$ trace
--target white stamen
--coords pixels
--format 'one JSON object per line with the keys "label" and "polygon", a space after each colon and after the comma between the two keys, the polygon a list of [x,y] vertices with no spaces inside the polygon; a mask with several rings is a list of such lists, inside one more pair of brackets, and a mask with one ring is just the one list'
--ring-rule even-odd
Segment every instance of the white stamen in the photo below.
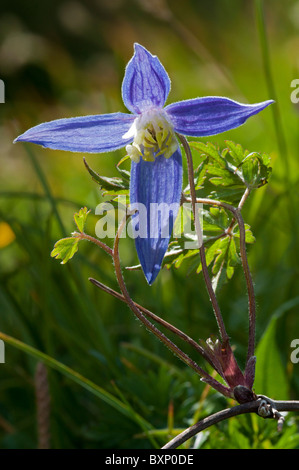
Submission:
{"label": "white stamen", "polygon": [[123,135],[123,139],[127,139],[133,137],[134,141],[131,145],[127,145],[126,149],[131,159],[135,162],[139,162],[140,158],[142,158],[146,161],[155,161],[155,158],[162,154],[166,158],[170,158],[178,147],[178,143],[174,133],[172,125],[164,111],[160,109],[150,109],[139,116],[133,123],[128,132]]}

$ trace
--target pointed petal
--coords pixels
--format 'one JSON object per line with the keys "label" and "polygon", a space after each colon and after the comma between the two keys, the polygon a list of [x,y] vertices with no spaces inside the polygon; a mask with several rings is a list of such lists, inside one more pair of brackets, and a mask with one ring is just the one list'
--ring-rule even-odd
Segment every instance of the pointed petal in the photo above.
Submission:
{"label": "pointed petal", "polygon": [[224,97],[203,97],[179,102],[168,105],[165,109],[170,117],[174,127],[175,131],[188,136],[200,137],[218,134],[237,127],[241,125],[251,116],[257,114],[273,102],[271,100],[255,104],[242,104]]}
{"label": "pointed petal", "polygon": [[179,209],[182,187],[182,157],[179,148],[168,160],[162,155],[156,158],[154,162],[147,162],[141,159],[139,163],[132,162],[131,171],[131,178],[130,197],[131,207],[139,210],[132,218],[132,224],[135,228],[135,243],[137,252],[143,271],[148,282],[151,285],[157,276],[160,270],[164,255],[167,249],[172,231],[174,222]]}
{"label": "pointed petal", "polygon": [[120,113],[111,113],[113,114],[94,115],[63,119],[46,122],[31,128],[15,139],[15,142],[21,141],[34,143],[53,149],[63,150],[77,152],[98,153],[111,151],[123,147],[132,141],[132,137],[123,138],[123,135],[128,132],[136,116],[130,114]]}
{"label": "pointed petal", "polygon": [[132,112],[140,113],[146,109],[154,106],[159,107],[163,107],[170,90],[170,80],[167,73],[157,57],[152,55],[141,45],[135,43],[135,54],[127,65],[122,86],[122,95],[124,103],[128,109]]}

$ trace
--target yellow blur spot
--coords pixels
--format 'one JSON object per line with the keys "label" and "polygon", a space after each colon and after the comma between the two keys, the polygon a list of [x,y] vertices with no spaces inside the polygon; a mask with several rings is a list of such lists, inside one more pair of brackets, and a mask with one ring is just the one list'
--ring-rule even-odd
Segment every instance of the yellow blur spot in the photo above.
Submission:
{"label": "yellow blur spot", "polygon": [[7,246],[14,241],[15,237],[15,235],[10,226],[10,225],[5,222],[0,222],[0,249],[5,247]]}

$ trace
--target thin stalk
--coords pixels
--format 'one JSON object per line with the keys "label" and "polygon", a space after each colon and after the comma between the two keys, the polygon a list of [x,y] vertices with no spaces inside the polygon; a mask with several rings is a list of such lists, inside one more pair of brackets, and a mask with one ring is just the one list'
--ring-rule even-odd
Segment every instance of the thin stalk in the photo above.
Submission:
{"label": "thin stalk", "polygon": [[[261,404],[261,398],[256,399],[258,400],[248,402],[234,407],[222,410],[201,420],[199,422],[188,428],[174,438],[161,448],[164,449],[174,449],[181,445],[189,439],[205,429],[224,420],[243,414],[254,413],[259,414],[259,408]],[[299,411],[299,401],[277,401],[271,400],[265,397],[270,407],[270,414],[275,410],[284,412],[285,411]],[[269,417],[276,419],[275,415]]]}
{"label": "thin stalk", "polygon": [[209,295],[212,304],[220,335],[223,342],[227,342],[229,338],[226,331],[220,308],[212,284],[209,274],[206,261],[205,253],[205,249],[203,244],[202,233],[198,214],[196,206],[197,202],[196,198],[196,194],[194,182],[194,176],[193,161],[191,151],[188,143],[184,136],[177,133],[177,135],[181,142],[183,146],[186,155],[188,168],[188,177],[190,189],[191,201],[194,218],[195,227],[197,235],[199,248],[200,257],[202,266],[202,270],[205,282]]}
{"label": "thin stalk", "polygon": [[241,211],[246,201],[249,196],[251,191],[250,188],[247,187],[238,205],[238,210]]}
{"label": "thin stalk", "polygon": [[[212,362],[206,352],[195,340],[173,325],[169,323],[143,306],[133,301],[137,309],[138,309],[148,317],[155,321],[179,337],[201,354],[204,359],[209,362],[212,367],[216,369],[216,365]],[[127,303],[126,298],[120,293],[103,284],[97,280],[92,278],[88,278],[90,282],[105,292],[120,300],[123,302]],[[223,371],[217,369],[217,371],[221,376]]]}
{"label": "thin stalk", "polygon": [[255,295],[253,282],[248,262],[246,250],[246,233],[243,218],[240,211],[249,193],[245,191],[242,200],[243,204],[240,203],[237,209],[229,204],[217,200],[201,198],[196,198],[196,203],[211,205],[221,207],[230,211],[237,222],[239,227],[240,239],[240,255],[247,288],[248,296],[249,320],[249,335],[248,344],[247,361],[254,355],[255,343],[256,308]]}
{"label": "thin stalk", "polygon": [[248,297],[249,319],[249,329],[248,344],[247,361],[254,355],[255,345],[255,335],[256,313],[256,307],[254,287],[252,278],[248,262],[246,250],[246,233],[243,218],[238,208],[235,212],[235,216],[237,220],[239,226],[240,240],[240,252],[243,270],[245,277],[247,287]]}
{"label": "thin stalk", "polygon": [[113,257],[116,276],[119,286],[127,304],[135,315],[145,326],[149,330],[178,357],[198,374],[202,377],[202,379],[225,396],[231,396],[229,389],[218,382],[205,371],[164,334],[153,324],[148,320],[132,300],[126,287],[122,273],[119,255],[119,242],[121,233],[126,223],[126,218],[125,216],[119,227],[114,241],[113,252]]}
{"label": "thin stalk", "polygon": [[113,250],[107,245],[99,240],[83,232],[73,232],[72,235],[74,238],[78,238],[80,240],[86,240],[91,242],[95,244],[101,248],[108,254],[111,256],[113,256]]}

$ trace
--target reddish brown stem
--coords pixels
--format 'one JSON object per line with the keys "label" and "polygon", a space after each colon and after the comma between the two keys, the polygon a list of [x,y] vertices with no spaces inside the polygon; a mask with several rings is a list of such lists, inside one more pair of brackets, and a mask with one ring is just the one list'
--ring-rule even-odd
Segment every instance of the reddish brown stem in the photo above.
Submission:
{"label": "reddish brown stem", "polygon": [[[247,363],[254,354],[255,346],[255,334],[256,312],[256,307],[254,287],[252,278],[248,262],[246,250],[246,232],[243,218],[240,211],[243,204],[239,204],[238,209],[226,203],[211,199],[200,198],[196,198],[196,203],[206,204],[221,207],[230,211],[233,215],[239,226],[240,240],[240,254],[247,287],[249,311],[249,337],[248,342]],[[244,196],[248,197],[249,192],[245,191],[244,195],[241,201],[244,203],[246,198]]]}
{"label": "reddish brown stem", "polygon": [[75,238],[77,238],[81,240],[86,240],[91,242],[95,244],[101,248],[108,254],[111,256],[113,256],[113,251],[109,246],[97,239],[83,232],[73,232],[72,235]]}
{"label": "reddish brown stem", "polygon": [[229,338],[225,327],[221,312],[212,284],[209,274],[206,261],[204,245],[203,246],[201,229],[196,205],[196,194],[194,182],[194,176],[193,161],[191,151],[188,143],[184,136],[177,134],[183,146],[186,155],[188,168],[188,176],[190,191],[192,208],[194,217],[195,227],[198,239],[199,250],[201,261],[203,274],[206,286],[213,308],[215,316],[218,326],[220,335],[222,342],[226,342]]}
{"label": "reddish brown stem", "polygon": [[117,280],[122,293],[129,307],[136,316],[146,327],[150,331],[156,336],[176,355],[186,364],[202,377],[203,380],[224,395],[230,397],[231,393],[229,389],[217,381],[205,371],[192,359],[185,353],[153,324],[147,319],[131,298],[125,284],[122,273],[119,255],[119,239],[126,222],[126,217],[125,217],[119,227],[114,241],[113,252],[113,258]]}

